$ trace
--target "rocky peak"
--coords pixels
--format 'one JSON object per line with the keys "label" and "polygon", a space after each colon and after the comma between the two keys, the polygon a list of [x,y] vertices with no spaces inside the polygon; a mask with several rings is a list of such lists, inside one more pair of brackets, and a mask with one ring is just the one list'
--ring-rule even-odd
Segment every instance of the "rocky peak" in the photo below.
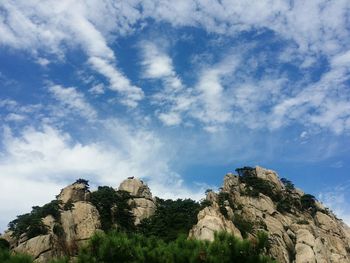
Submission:
{"label": "rocky peak", "polygon": [[[281,263],[350,263],[350,229],[330,211],[326,208],[311,195],[305,194],[286,179],[280,179],[276,172],[261,167],[237,169],[238,176],[231,173],[225,175],[222,186],[217,193],[209,189],[206,193],[206,200],[201,205],[201,209],[197,216],[197,222],[189,232],[189,238],[213,240],[215,231],[226,231],[241,239],[246,238],[254,240],[262,230],[269,235],[269,247],[268,254]],[[157,209],[157,205],[148,186],[140,179],[130,177],[120,184],[118,191],[125,191],[129,193],[121,203],[113,203],[109,212],[100,208],[113,199],[116,190],[110,187],[102,187],[101,191],[90,193],[87,181],[81,179],[63,189],[55,200],[41,208],[36,206],[28,216],[35,216],[33,222],[38,222],[34,229],[41,232],[34,235],[28,233],[28,228],[20,227],[20,231],[14,228],[4,233],[1,238],[6,239],[14,251],[31,254],[39,262],[48,262],[51,258],[64,255],[74,255],[79,245],[87,240],[97,231],[101,231],[103,215],[111,215],[113,224],[113,217],[118,215],[111,210],[127,207],[127,214],[131,211],[135,218],[135,226],[144,219],[152,216]],[[96,193],[101,194],[96,203]]]}
{"label": "rocky peak", "polygon": [[259,166],[257,166],[255,167],[256,175],[257,177],[271,182],[275,185],[278,190],[281,190],[283,186],[283,185],[280,180],[279,177],[275,171],[263,168]]}
{"label": "rocky peak", "polygon": [[126,191],[129,192],[132,197],[141,198],[152,199],[152,195],[150,190],[148,186],[141,180],[137,178],[131,177],[129,177],[129,178],[123,181],[120,185],[118,189],[118,190],[122,191]]}
{"label": "rocky peak", "polygon": [[270,246],[268,253],[280,263],[340,263],[350,262],[350,232],[348,227],[311,195],[304,194],[300,189],[295,188],[291,182],[285,179],[280,179],[276,172],[258,166],[254,168],[248,167],[237,169],[238,175],[228,174],[224,177],[223,185],[218,193],[208,190],[206,198],[209,205],[198,213],[198,222],[191,230],[189,234],[190,238],[213,240],[214,231],[226,231],[234,234],[238,237],[254,238],[260,230],[268,233]]}
{"label": "rocky peak", "polygon": [[60,193],[56,198],[64,204],[68,202],[72,202],[72,203],[80,201],[89,201],[90,197],[90,191],[88,190],[88,186],[86,182],[83,180],[77,180],[76,182],[62,189]]}
{"label": "rocky peak", "polygon": [[135,225],[139,224],[142,220],[151,216],[155,213],[156,208],[156,204],[154,199],[152,198],[152,194],[148,186],[141,180],[133,177],[129,177],[121,183],[118,189],[120,191],[125,191],[130,193],[131,197],[129,203],[132,208],[132,212],[135,217]]}

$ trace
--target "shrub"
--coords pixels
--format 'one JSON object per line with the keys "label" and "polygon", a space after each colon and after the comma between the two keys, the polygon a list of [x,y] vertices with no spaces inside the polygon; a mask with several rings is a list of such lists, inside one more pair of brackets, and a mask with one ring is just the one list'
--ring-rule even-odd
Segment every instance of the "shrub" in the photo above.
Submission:
{"label": "shrub", "polygon": [[299,220],[298,219],[297,224],[304,225],[308,225],[309,223],[309,221],[305,220]]}
{"label": "shrub", "polygon": [[315,214],[317,210],[315,198],[313,195],[309,194],[305,194],[301,197],[300,201],[301,203],[301,207],[303,210],[311,212],[312,216],[313,215]]}
{"label": "shrub", "polygon": [[17,216],[17,218],[9,223],[9,228],[13,233],[14,237],[18,238],[25,233],[29,239],[30,238],[43,234],[47,234],[47,230],[42,222],[42,218],[47,217],[45,216],[52,215],[58,221],[60,217],[60,206],[59,208],[60,201],[54,200],[49,203],[41,207],[37,206],[32,207],[32,211],[29,213]]}
{"label": "shrub", "polygon": [[88,189],[89,185],[89,181],[81,178],[80,178],[76,180],[74,184],[84,184]]}
{"label": "shrub", "polygon": [[269,196],[274,200],[278,200],[278,198],[277,193],[276,193],[274,184],[266,180],[257,177],[249,176],[248,176],[244,175],[246,176],[241,176],[240,179],[241,182],[246,184],[246,190],[245,194],[246,194],[253,197],[258,197],[260,192],[261,193],[265,195]]}
{"label": "shrub", "polygon": [[0,250],[8,250],[10,247],[10,245],[8,241],[2,238],[0,238]]}
{"label": "shrub", "polygon": [[242,168],[238,168],[234,170],[238,173],[238,175],[242,177],[245,176],[256,176],[256,169],[252,167],[246,166]]}
{"label": "shrub", "polygon": [[65,236],[64,235],[64,233],[65,235],[63,227],[59,224],[55,224],[53,228],[53,233],[60,238]]}
{"label": "shrub", "polygon": [[235,226],[239,229],[241,233],[243,238],[246,238],[248,235],[248,233],[252,233],[254,226],[254,222],[251,221],[246,219],[241,215],[236,213],[234,216],[233,222]]}
{"label": "shrub", "polygon": [[200,204],[190,199],[165,200],[161,199],[157,199],[157,208],[155,214],[151,217],[143,220],[138,227],[138,232],[143,234],[147,236],[155,236],[165,241],[170,241],[175,240],[178,236],[182,234],[187,235],[192,226],[197,223],[197,215],[201,208]]}
{"label": "shrub", "polygon": [[129,193],[125,191],[116,191],[112,188],[107,186],[100,186],[97,191],[91,193],[91,201],[98,210],[100,215],[102,227],[103,230],[108,231],[112,229],[114,224],[117,224],[120,228],[124,230],[129,231],[133,230],[134,226],[134,217],[131,211],[131,208],[127,201],[131,198]]}
{"label": "shrub", "polygon": [[187,262],[228,263],[234,262],[238,263],[243,262],[266,263],[275,262],[262,254],[267,249],[266,246],[268,244],[266,234],[260,234],[254,243],[247,240],[242,241],[226,233],[216,233],[213,242],[194,240],[188,240],[184,235],[171,242],[167,243],[159,239],[152,237],[147,237],[136,234],[128,234],[117,232],[112,232],[108,234],[96,234],[89,242],[88,246],[81,250],[77,259],[77,263],[104,262],[115,262],[162,263],[167,262],[178,263]]}
{"label": "shrub", "polygon": [[285,178],[281,178],[281,181],[284,185],[287,191],[291,191],[295,189],[295,187],[293,183],[289,180]]}
{"label": "shrub", "polygon": [[17,253],[12,253],[7,249],[5,248],[1,249],[0,247],[0,262],[3,263],[32,263],[34,262],[32,258],[30,256]]}

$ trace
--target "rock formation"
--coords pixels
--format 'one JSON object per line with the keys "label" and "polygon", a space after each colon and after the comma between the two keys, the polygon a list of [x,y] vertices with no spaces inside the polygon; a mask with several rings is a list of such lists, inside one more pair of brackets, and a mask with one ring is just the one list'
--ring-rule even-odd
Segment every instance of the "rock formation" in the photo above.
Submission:
{"label": "rock formation", "polygon": [[[60,193],[56,198],[59,208],[58,216],[48,215],[41,219],[42,223],[47,233],[28,238],[26,233],[21,234],[19,237],[15,237],[12,231],[8,230],[0,237],[8,241],[13,251],[32,255],[36,262],[47,262],[51,259],[57,257],[74,255],[80,245],[90,238],[94,233],[101,230],[101,222],[98,210],[90,201],[91,193],[88,187],[87,181],[81,179],[76,182],[62,189]],[[156,206],[149,188],[140,179],[128,178],[120,184],[119,190],[128,192],[131,198],[127,201],[132,208],[131,212],[135,215],[135,224],[139,224],[142,219],[149,217],[155,213]]]}
{"label": "rock formation", "polygon": [[91,237],[101,227],[98,210],[89,202],[90,192],[86,184],[78,182],[68,186],[61,190],[61,193],[56,197],[60,204],[59,215],[56,219],[51,215],[42,218],[42,222],[47,230],[47,234],[35,236],[27,239],[26,234],[22,234],[20,238],[14,238],[9,231],[1,237],[7,240],[10,244],[14,251],[32,255],[36,260],[36,262],[47,262],[53,258],[73,254],[76,250],[79,243]]}
{"label": "rock formation", "polygon": [[[279,178],[276,172],[259,167],[254,168],[246,167],[237,170],[238,175],[228,174],[224,177],[224,182],[218,193],[207,191],[204,208],[197,215],[198,221],[189,232],[189,238],[208,240],[213,240],[215,232],[226,231],[241,239],[246,238],[254,240],[260,231],[266,232],[269,237],[269,246],[268,254],[281,263],[341,263],[350,262],[350,228],[346,225],[312,196],[307,194],[296,188],[290,181]],[[58,196],[56,202],[58,214],[51,212],[40,218],[41,225],[46,229],[43,233],[35,235],[29,234],[30,230],[16,234],[9,230],[0,237],[8,241],[13,251],[31,254],[39,262],[47,262],[52,258],[76,253],[78,247],[87,240],[96,232],[101,230],[103,221],[102,211],[100,216],[98,207],[91,198],[94,194],[89,191],[86,180],[78,180],[77,182],[64,188]],[[157,208],[156,201],[147,185],[139,179],[131,177],[122,182],[118,189],[109,188],[104,190],[113,192],[127,192],[127,198],[124,202],[135,218],[134,224],[138,225],[143,219],[153,216]],[[118,209],[118,205],[110,209]],[[112,216],[118,215],[111,213]]]}
{"label": "rock formation", "polygon": [[129,203],[132,208],[132,212],[135,217],[135,225],[139,224],[142,220],[149,217],[153,215],[156,209],[155,201],[152,197],[152,194],[148,186],[139,179],[131,177],[125,180],[119,186],[118,190],[123,191],[129,192],[131,197]]}
{"label": "rock formation", "polygon": [[[258,231],[266,231],[269,236],[270,247],[269,254],[281,263],[341,263],[350,262],[350,232],[348,227],[332,213],[316,201],[310,203],[310,207],[303,207],[299,200],[309,200],[307,196],[300,190],[284,184],[275,172],[259,167],[247,169],[243,177],[231,174],[227,174],[224,179],[224,183],[219,193],[208,192],[206,198],[211,204],[198,213],[198,224],[193,227],[189,234],[189,238],[194,238],[212,240],[216,230],[223,230],[232,233],[241,238],[243,231],[250,231],[246,234],[248,238],[255,236]],[[259,188],[262,192],[254,192],[254,187]],[[266,189],[261,187],[266,183]],[[252,184],[253,181],[260,185]],[[248,224],[251,228],[247,229]]]}

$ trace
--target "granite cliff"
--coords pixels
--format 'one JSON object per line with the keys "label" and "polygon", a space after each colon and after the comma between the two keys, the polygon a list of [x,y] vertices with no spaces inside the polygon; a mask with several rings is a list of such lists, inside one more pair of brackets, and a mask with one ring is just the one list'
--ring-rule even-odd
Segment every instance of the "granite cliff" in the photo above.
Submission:
{"label": "granite cliff", "polygon": [[[222,186],[217,193],[209,189],[206,192],[206,197],[201,203],[201,208],[197,215],[197,223],[193,225],[188,234],[188,239],[213,240],[215,232],[226,231],[241,239],[248,239],[254,242],[254,238],[262,231],[267,233],[269,238],[269,247],[266,253],[281,263],[335,263],[350,262],[350,228],[339,219],[312,196],[304,193],[289,181],[281,178],[274,171],[258,167],[245,167],[237,170],[237,175],[231,174],[226,175]],[[63,189],[54,201],[41,208],[32,208],[41,221],[36,223],[36,228],[28,224],[20,228],[18,219],[24,220],[28,214],[18,218],[10,223],[10,229],[3,234],[0,238],[7,240],[10,245],[12,251],[30,254],[35,258],[36,262],[48,262],[51,258],[69,255],[73,258],[79,248],[95,233],[106,229],[106,224],[117,229],[121,227],[120,218],[131,221],[136,231],[138,226],[147,219],[152,218],[159,207],[148,186],[138,179],[131,177],[122,182],[118,188],[99,188],[100,193],[109,193],[106,200],[110,205],[96,203],[96,193],[90,192],[87,181],[81,179]],[[110,196],[114,197],[117,202],[112,202]]]}

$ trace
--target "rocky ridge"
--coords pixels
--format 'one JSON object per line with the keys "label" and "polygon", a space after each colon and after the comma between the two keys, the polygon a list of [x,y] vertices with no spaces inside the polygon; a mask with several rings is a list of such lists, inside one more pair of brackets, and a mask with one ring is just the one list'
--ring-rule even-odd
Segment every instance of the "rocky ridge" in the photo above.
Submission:
{"label": "rocky ridge", "polygon": [[[350,262],[350,229],[330,211],[310,195],[305,194],[288,180],[280,179],[276,172],[259,167],[246,167],[237,170],[238,175],[228,174],[224,177],[224,183],[218,192],[207,190],[203,208],[197,215],[198,221],[189,232],[189,238],[205,240],[213,240],[215,232],[226,231],[240,238],[247,238],[253,240],[262,231],[267,232],[269,236],[269,248],[267,253],[281,263],[341,263]],[[39,262],[47,262],[51,258],[66,255],[74,255],[78,247],[98,231],[102,231],[102,216],[92,202],[90,192],[84,179],[64,188],[58,196],[56,201],[59,206],[59,214],[46,216],[40,219],[48,232],[32,237],[25,234],[15,236],[11,231],[7,231],[0,237],[8,241],[13,251],[31,254]],[[127,202],[134,217],[134,224],[138,225],[143,219],[152,217],[158,207],[156,201],[147,185],[138,179],[130,177],[121,183],[115,191],[121,191],[129,193]]]}
{"label": "rocky ridge", "polygon": [[[16,238],[11,230],[7,230],[0,238],[4,239],[8,241],[12,250],[15,252],[23,253],[32,255],[36,262],[47,262],[51,259],[69,255],[70,256],[76,254],[78,247],[91,237],[95,233],[101,231],[101,219],[98,209],[91,203],[91,192],[89,191],[87,181],[80,179],[74,183],[64,188],[56,198],[59,208],[59,215],[54,216],[50,215],[44,217],[41,220],[46,229],[46,233],[33,237],[28,237],[26,233]],[[134,224],[137,225],[141,220],[150,216],[154,213],[156,206],[149,188],[141,180],[134,178],[128,178],[119,185],[119,190],[127,192],[131,195],[128,201],[132,208],[131,211],[134,217]]]}
{"label": "rocky ridge", "polygon": [[[243,235],[248,238],[252,238],[260,231],[266,231],[269,235],[270,248],[268,253],[279,262],[284,263],[294,262],[299,263],[343,263],[350,262],[350,250],[349,227],[340,220],[320,203],[306,195],[300,190],[293,187],[290,182],[283,183],[274,171],[258,167],[254,169],[241,170],[246,174],[240,176],[231,174],[225,176],[223,185],[218,194],[208,190],[206,198],[210,205],[198,214],[198,223],[190,230],[189,238],[213,240],[215,231],[227,231],[239,237]],[[256,183],[267,182],[270,187],[267,191],[256,193],[252,192],[255,186],[246,178],[257,178]],[[308,206],[308,200],[312,200]]]}

